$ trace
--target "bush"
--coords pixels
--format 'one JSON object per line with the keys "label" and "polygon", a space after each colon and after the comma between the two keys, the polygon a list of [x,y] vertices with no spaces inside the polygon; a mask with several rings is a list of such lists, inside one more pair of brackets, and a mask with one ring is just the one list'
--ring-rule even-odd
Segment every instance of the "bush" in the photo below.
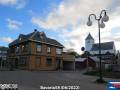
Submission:
{"label": "bush", "polygon": [[108,83],[103,79],[99,79],[101,78],[98,79],[94,82],[99,83]]}

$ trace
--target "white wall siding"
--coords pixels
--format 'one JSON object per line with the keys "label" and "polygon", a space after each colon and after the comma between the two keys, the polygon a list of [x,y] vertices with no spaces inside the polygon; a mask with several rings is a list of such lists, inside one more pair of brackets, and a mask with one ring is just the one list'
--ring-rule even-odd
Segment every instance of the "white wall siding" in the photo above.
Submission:
{"label": "white wall siding", "polygon": [[[90,51],[94,43],[94,40],[90,39],[91,40],[86,40],[85,43],[85,49],[86,51]],[[89,43],[88,44],[88,42],[89,42]]]}
{"label": "white wall siding", "polygon": [[[108,52],[113,53],[115,53],[115,50],[113,49],[109,50],[101,50],[101,54],[104,54]],[[99,51],[90,51],[91,54],[99,54]]]}

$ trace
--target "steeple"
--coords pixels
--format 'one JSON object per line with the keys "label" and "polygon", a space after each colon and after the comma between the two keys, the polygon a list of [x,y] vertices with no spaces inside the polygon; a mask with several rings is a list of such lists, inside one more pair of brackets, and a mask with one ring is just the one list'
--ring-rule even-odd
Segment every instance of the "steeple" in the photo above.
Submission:
{"label": "steeple", "polygon": [[89,33],[85,40],[90,40],[90,39],[94,40],[90,33]]}
{"label": "steeple", "polygon": [[86,51],[90,51],[94,43],[94,39],[91,35],[90,33],[89,33],[85,40],[85,49]]}

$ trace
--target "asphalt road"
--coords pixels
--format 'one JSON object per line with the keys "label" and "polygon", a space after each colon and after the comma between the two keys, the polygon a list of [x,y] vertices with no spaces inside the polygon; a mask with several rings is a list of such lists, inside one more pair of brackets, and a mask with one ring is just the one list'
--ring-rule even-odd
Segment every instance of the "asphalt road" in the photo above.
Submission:
{"label": "asphalt road", "polygon": [[[83,75],[79,72],[69,71],[0,71],[0,83],[2,84],[9,83],[18,84],[18,86],[19,90],[40,90],[40,86],[47,86],[45,87],[52,86],[80,86],[80,89],[79,90],[107,90],[107,85],[105,84],[97,84],[93,82],[98,78],[96,77],[95,77]],[[108,80],[112,80],[110,79],[105,79]],[[65,90],[64,88],[63,90]],[[79,89],[75,89],[77,90]]]}

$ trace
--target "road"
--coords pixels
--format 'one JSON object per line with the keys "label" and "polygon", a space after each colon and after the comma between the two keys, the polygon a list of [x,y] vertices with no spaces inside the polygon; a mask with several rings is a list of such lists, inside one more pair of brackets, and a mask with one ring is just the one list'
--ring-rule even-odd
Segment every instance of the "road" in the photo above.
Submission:
{"label": "road", "polygon": [[[97,77],[82,75],[80,72],[76,71],[78,72],[72,71],[24,71],[20,70],[22,71],[0,71],[0,83],[11,83],[18,84],[18,86],[19,90],[40,90],[40,86],[61,86],[59,85],[64,86],[80,86],[80,90],[107,90],[107,85],[105,84],[97,84],[93,82],[97,79]],[[110,79],[105,79],[108,80],[112,80]]]}

